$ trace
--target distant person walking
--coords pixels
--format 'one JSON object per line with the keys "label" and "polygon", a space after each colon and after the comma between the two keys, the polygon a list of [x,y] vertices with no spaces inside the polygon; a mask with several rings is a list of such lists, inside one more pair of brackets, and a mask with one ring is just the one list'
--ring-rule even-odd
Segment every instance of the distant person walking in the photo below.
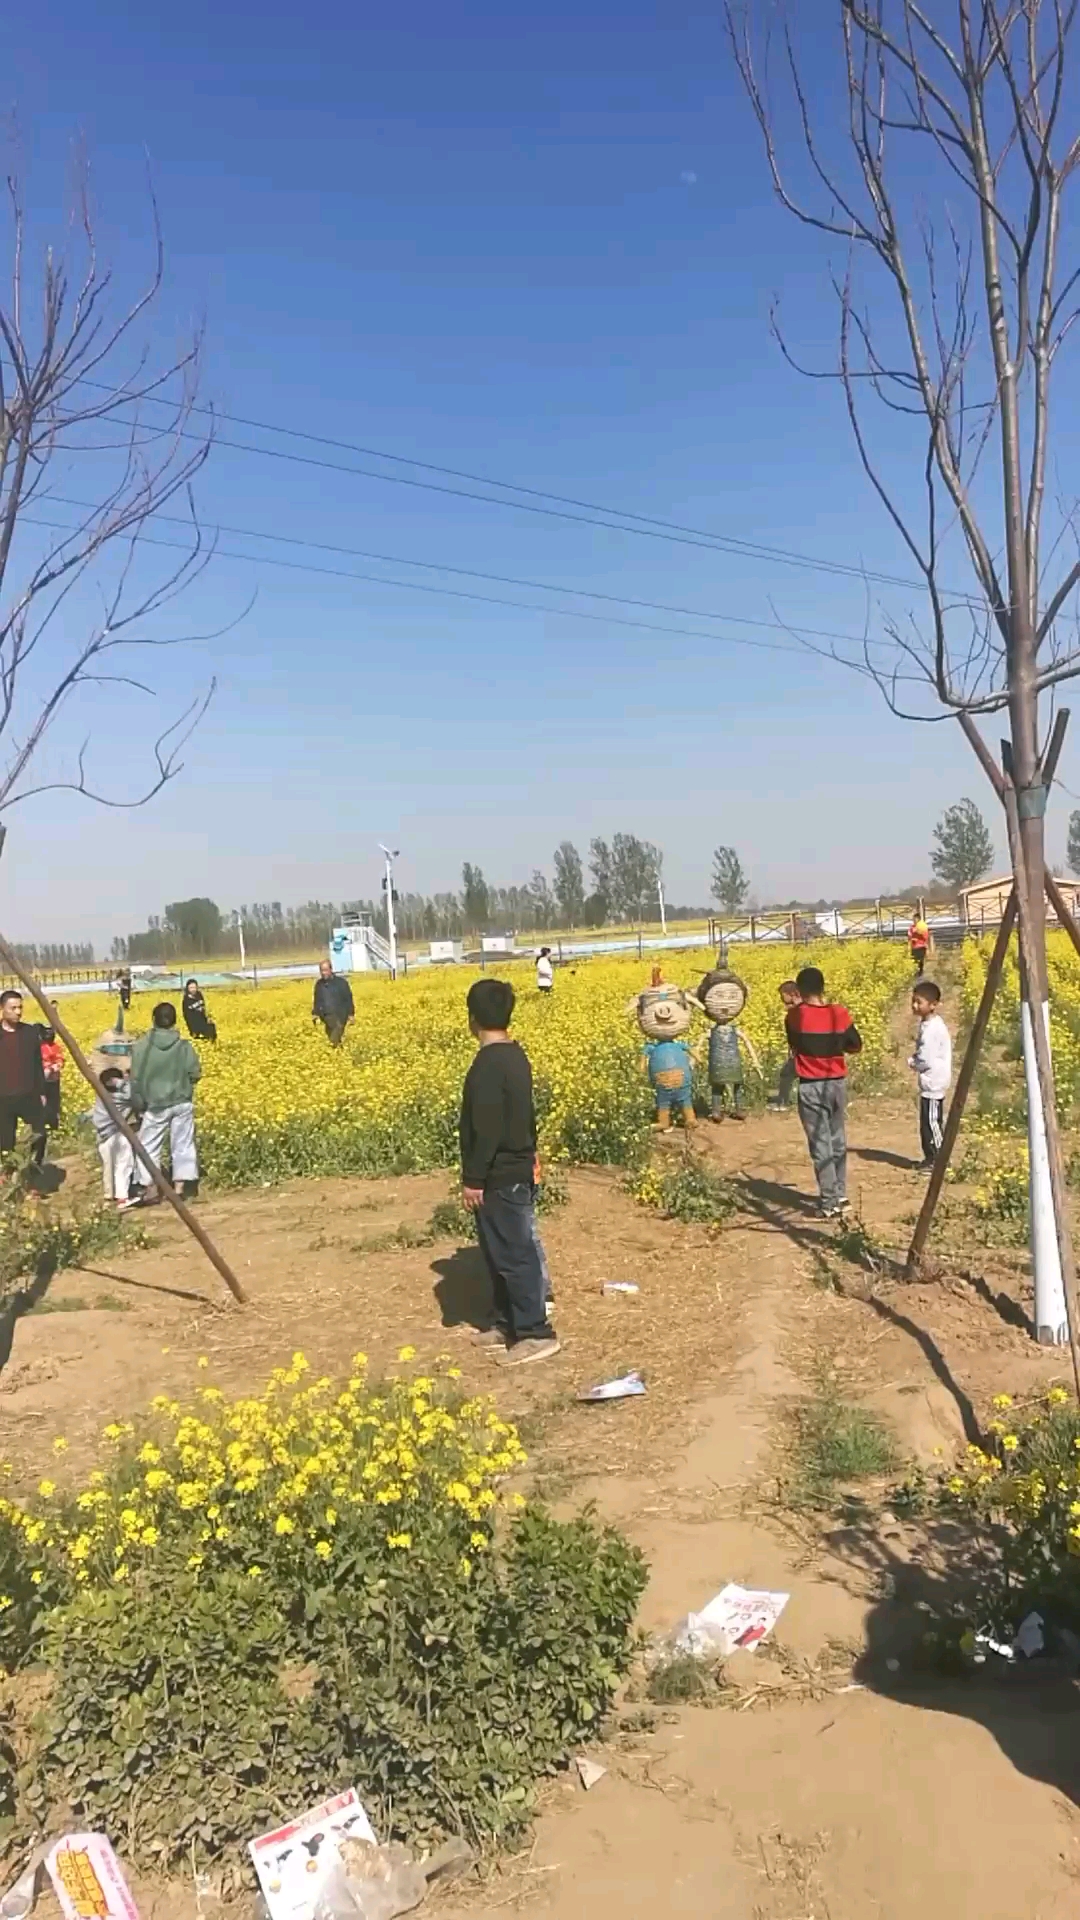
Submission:
{"label": "distant person walking", "polygon": [[909,948],[917,979],[923,974],[925,967],[930,944],[930,933],[928,925],[920,910],[916,907],[908,932]]}
{"label": "distant person walking", "polygon": [[346,1028],[356,1016],[352,992],[348,980],[343,974],[335,973],[329,959],[323,959],[319,966],[319,977],[315,983],[312,1014],[313,1023],[321,1022],[332,1047],[340,1047]]}
{"label": "distant person walking", "polygon": [[825,979],[818,968],[808,967],[801,970],[794,982],[801,1000],[786,1015],[785,1028],[794,1063],[798,1090],[798,1107],[818,1185],[822,1217],[833,1217],[847,1208],[847,1154],[846,1133],[847,1055],[860,1053],[863,1042],[845,1005],[825,1002]]}
{"label": "distant person walking", "polygon": [[[175,1006],[164,1001],[153,1008],[151,1031],[134,1044],[129,1091],[132,1109],[141,1117],[140,1140],[160,1171],[162,1149],[168,1141],[172,1183],[183,1197],[194,1198],[198,1190],[198,1167],[194,1126],[194,1089],[203,1071],[197,1050],[177,1030]],[[155,1204],[159,1197],[140,1162],[136,1176],[145,1191],[143,1205]]]}
{"label": "distant person walking", "polygon": [[0,1157],[8,1158],[14,1151],[18,1125],[21,1120],[29,1129],[31,1136],[30,1157],[33,1164],[40,1165],[44,1159],[46,1144],[46,1085],[39,1030],[22,1022],[23,1004],[21,993],[9,989],[0,996]]}
{"label": "distant person walking", "polygon": [[550,947],[545,946],[540,949],[536,962],[536,982],[538,990],[545,995],[550,995],[554,985],[554,969]]}
{"label": "distant person walking", "polygon": [[191,978],[186,982],[181,1004],[181,1012],[189,1035],[193,1038],[217,1042],[217,1027],[208,1014],[205,997],[196,979]]}
{"label": "distant person walking", "polygon": [[916,1073],[920,1100],[920,1141],[922,1152],[922,1170],[929,1171],[933,1166],[943,1141],[945,1099],[950,1089],[952,1074],[952,1043],[948,1028],[940,1010],[941,992],[934,982],[920,980],[913,991],[912,1010],[920,1022],[914,1052],[907,1064]]}
{"label": "distant person walking", "polygon": [[476,1214],[479,1241],[493,1290],[493,1325],[479,1334],[480,1343],[494,1348],[500,1364],[517,1365],[551,1358],[561,1349],[548,1317],[546,1299],[550,1289],[535,1222],[536,1130],[531,1067],[525,1052],[507,1033],[516,999],[511,985],[489,977],[475,982],[467,994],[468,1025],[479,1046],[464,1083],[459,1130],[464,1204]]}
{"label": "distant person walking", "polygon": [[[121,1010],[125,1013],[130,1009],[132,994],[132,976],[129,968],[122,968],[119,973],[117,979],[117,985]],[[122,1029],[122,1020],[119,1024]]]}

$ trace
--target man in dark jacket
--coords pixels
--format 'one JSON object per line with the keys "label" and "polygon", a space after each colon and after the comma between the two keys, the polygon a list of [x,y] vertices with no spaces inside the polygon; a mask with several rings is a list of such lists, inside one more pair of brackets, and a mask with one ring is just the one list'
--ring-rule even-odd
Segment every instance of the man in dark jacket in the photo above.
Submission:
{"label": "man in dark jacket", "polygon": [[474,982],[467,995],[470,1028],[479,1048],[465,1079],[459,1128],[464,1204],[476,1214],[479,1241],[493,1286],[495,1324],[480,1335],[481,1343],[493,1347],[501,1364],[514,1365],[555,1356],[561,1346],[548,1319],[546,1275],[534,1221],[536,1133],[531,1066],[525,1053],[507,1032],[516,997],[510,984],[489,978]]}
{"label": "man in dark jacket", "polygon": [[23,1001],[19,992],[9,990],[0,995],[0,1156],[9,1157],[14,1150],[18,1123],[21,1119],[32,1131],[31,1158],[36,1165],[43,1161],[46,1142],[46,1086],[38,1029],[22,1024]]}
{"label": "man in dark jacket", "polygon": [[340,1046],[347,1026],[353,1020],[355,1011],[352,993],[347,978],[341,974],[335,974],[328,958],[320,962],[319,977],[315,984],[312,1015],[313,1022],[322,1022],[332,1047]]}

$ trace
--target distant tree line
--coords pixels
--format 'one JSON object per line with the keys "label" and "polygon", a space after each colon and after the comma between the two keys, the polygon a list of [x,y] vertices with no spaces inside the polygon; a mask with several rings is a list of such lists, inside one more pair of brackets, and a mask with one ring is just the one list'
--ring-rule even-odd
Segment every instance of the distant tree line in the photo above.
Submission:
{"label": "distant tree line", "polygon": [[[564,840],[554,852],[551,876],[538,868],[524,884],[500,886],[488,881],[479,865],[465,861],[460,891],[425,895],[404,890],[395,896],[394,910],[398,937],[408,942],[466,938],[484,933],[529,933],[658,920],[663,855],[659,848],[629,833],[591,841],[587,867],[575,845]],[[246,950],[251,956],[326,946],[331,929],[353,910],[366,914],[384,937],[389,930],[385,895],[346,903],[314,902],[284,908],[280,902],[257,903],[226,914],[207,896],[167,904],[162,914],[150,917],[146,930],[113,940],[111,958],[118,963],[152,964],[239,951],[238,921],[242,922]],[[667,916],[673,920],[701,917],[705,908],[667,905]]]}
{"label": "distant tree line", "polygon": [[32,972],[44,973],[80,969],[94,965],[94,950],[91,943],[48,943],[44,944],[15,944],[14,950],[22,965]]}

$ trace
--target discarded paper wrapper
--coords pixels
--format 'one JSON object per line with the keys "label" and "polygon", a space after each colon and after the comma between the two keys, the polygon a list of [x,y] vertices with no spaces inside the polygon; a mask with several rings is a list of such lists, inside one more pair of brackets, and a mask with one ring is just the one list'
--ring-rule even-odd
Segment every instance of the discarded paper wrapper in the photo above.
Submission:
{"label": "discarded paper wrapper", "polygon": [[634,1370],[620,1377],[597,1385],[580,1393],[578,1399],[584,1402],[600,1402],[644,1395],[646,1388],[639,1372]]}
{"label": "discarded paper wrapper", "polygon": [[712,1654],[727,1655],[738,1649],[753,1651],[774,1627],[790,1596],[786,1593],[747,1589],[730,1582],[707,1605],[701,1612],[688,1614],[672,1636],[675,1650],[698,1657]]}
{"label": "discarded paper wrapper", "polygon": [[638,1295],[640,1290],[638,1284],[624,1281],[606,1282],[601,1287],[602,1294],[607,1295],[619,1294],[624,1295]]}
{"label": "discarded paper wrapper", "polygon": [[249,1850],[271,1920],[313,1920],[315,1908],[331,1874],[342,1866],[338,1843],[347,1838],[374,1842],[376,1837],[354,1787],[311,1809],[283,1827],[250,1841]]}
{"label": "discarded paper wrapper", "polygon": [[582,1786],[586,1791],[590,1791],[606,1774],[607,1769],[598,1763],[591,1760],[586,1756],[579,1755],[575,1757],[575,1763]]}
{"label": "discarded paper wrapper", "polygon": [[49,1847],[44,1858],[44,1865],[66,1920],[138,1920],[138,1911],[112,1846],[105,1835],[97,1833],[75,1833],[62,1836]]}

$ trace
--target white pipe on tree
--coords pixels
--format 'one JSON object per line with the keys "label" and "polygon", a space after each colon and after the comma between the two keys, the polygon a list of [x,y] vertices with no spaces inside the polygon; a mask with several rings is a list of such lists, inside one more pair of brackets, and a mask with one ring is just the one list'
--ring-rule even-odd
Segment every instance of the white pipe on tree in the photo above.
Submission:
{"label": "white pipe on tree", "polygon": [[[1025,1000],[1021,1002],[1021,1031],[1027,1100],[1030,1185],[1031,1244],[1034,1278],[1036,1340],[1042,1345],[1063,1345],[1068,1339],[1067,1314],[1051,1184],[1046,1129],[1038,1076],[1030,1004]],[[1049,1006],[1044,1002],[1043,1016],[1049,1041]]]}

